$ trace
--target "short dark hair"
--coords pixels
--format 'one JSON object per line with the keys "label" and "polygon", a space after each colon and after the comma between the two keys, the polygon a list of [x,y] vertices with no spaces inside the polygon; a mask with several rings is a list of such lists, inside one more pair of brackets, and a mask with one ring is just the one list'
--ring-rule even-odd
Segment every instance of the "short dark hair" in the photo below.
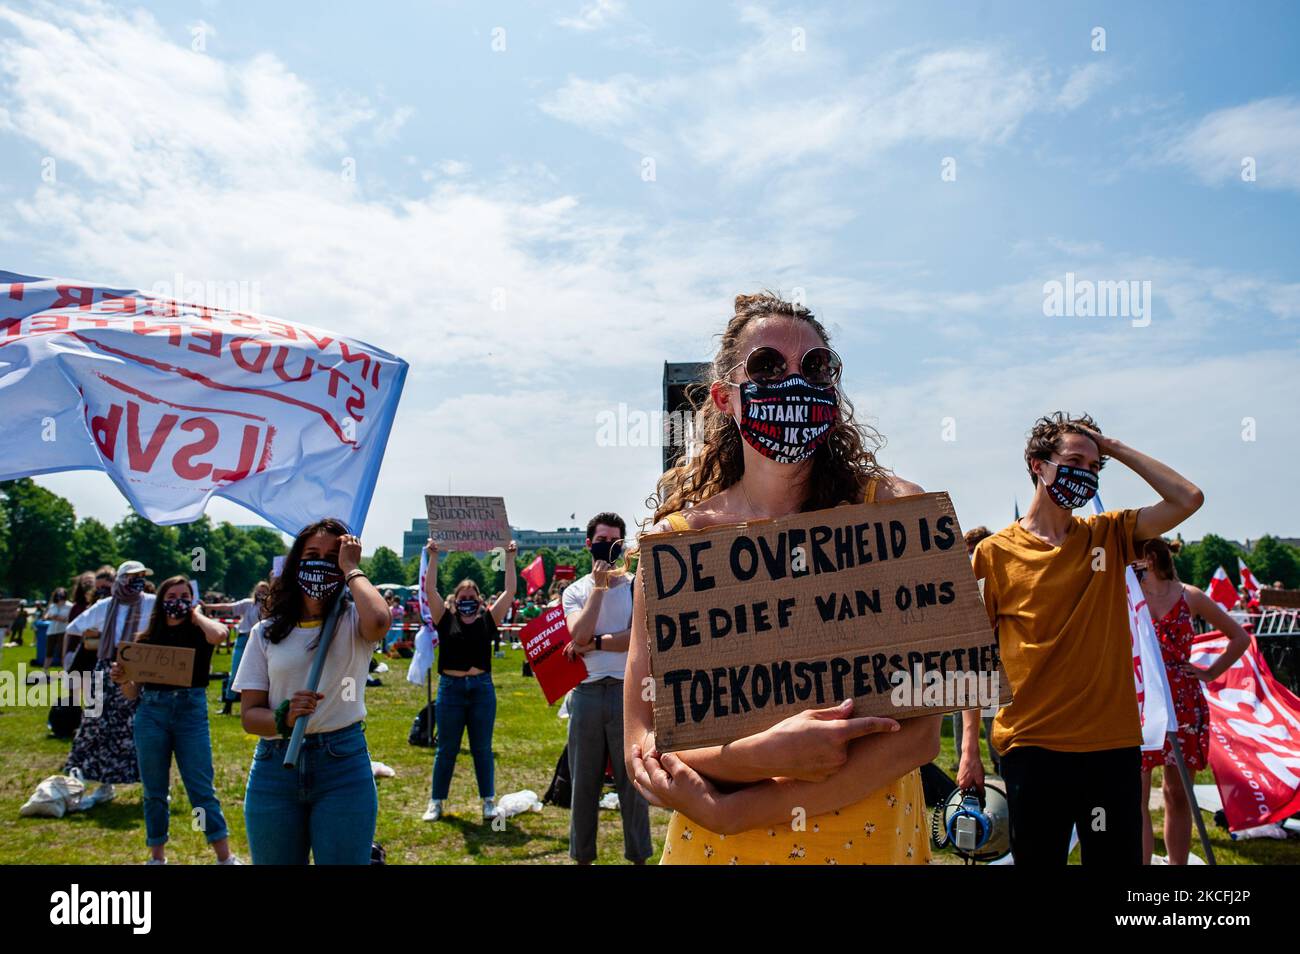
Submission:
{"label": "short dark hair", "polygon": [[604,512],[598,514],[589,521],[586,532],[586,541],[592,541],[598,525],[604,525],[619,528],[620,537],[626,537],[626,525],[623,519],[618,514],[611,512]]}
{"label": "short dark hair", "polygon": [[964,534],[964,542],[968,549],[975,546],[984,539],[992,535],[991,531],[985,526],[981,525],[970,530]]}
{"label": "short dark hair", "polygon": [[[1087,413],[1075,417],[1066,412],[1057,411],[1038,419],[1028,436],[1024,456],[1025,461],[1032,485],[1037,486],[1037,478],[1034,474],[1031,462],[1035,459],[1045,461],[1060,450],[1061,437],[1067,433],[1075,433],[1092,439],[1088,429],[1101,434],[1101,428]],[[1106,460],[1105,456],[1099,456],[1099,469],[1104,466]]]}

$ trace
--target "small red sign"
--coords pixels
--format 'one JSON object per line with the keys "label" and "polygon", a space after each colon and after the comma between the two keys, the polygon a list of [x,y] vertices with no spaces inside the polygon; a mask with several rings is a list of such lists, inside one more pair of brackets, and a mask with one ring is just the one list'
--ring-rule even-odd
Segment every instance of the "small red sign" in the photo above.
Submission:
{"label": "small red sign", "polygon": [[588,671],[581,657],[570,660],[562,650],[571,640],[563,609],[557,606],[549,608],[523,628],[519,634],[529,665],[543,691],[549,705],[553,704],[587,677]]}

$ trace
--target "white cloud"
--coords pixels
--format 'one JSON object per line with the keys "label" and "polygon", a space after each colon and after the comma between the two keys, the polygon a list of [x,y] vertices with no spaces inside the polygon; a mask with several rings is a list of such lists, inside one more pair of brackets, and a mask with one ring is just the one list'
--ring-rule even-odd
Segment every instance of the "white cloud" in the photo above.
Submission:
{"label": "white cloud", "polygon": [[576,16],[558,18],[556,22],[559,26],[582,32],[587,32],[601,29],[607,26],[623,13],[624,5],[620,0],[596,0],[584,5]]}
{"label": "white cloud", "polygon": [[1289,97],[1273,97],[1215,111],[1205,116],[1191,128],[1175,136],[1165,152],[1165,160],[1184,166],[1209,185],[1242,180],[1243,160],[1249,157],[1255,160],[1257,184],[1261,188],[1300,191],[1300,100]]}

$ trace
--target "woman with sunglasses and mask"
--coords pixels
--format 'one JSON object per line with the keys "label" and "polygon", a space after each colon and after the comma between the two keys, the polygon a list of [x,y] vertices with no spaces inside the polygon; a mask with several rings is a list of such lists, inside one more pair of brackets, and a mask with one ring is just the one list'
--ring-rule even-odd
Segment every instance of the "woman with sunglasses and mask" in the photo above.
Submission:
{"label": "woman with sunglasses and mask", "polygon": [[445,600],[436,592],[439,545],[431,537],[426,546],[429,556],[424,590],[439,640],[437,659],[439,678],[435,707],[435,718],[438,731],[437,750],[432,773],[431,798],[421,820],[438,821],[443,817],[462,737],[467,729],[484,819],[490,819],[496,815],[492,742],[496,710],[496,695],[491,676],[492,647],[500,624],[513,600],[517,587],[516,542],[510,540],[503,565],[505,590],[488,608],[476,583],[468,578],[460,581]]}
{"label": "woman with sunglasses and mask", "polygon": [[193,650],[195,660],[189,686],[130,682],[120,661],[113,664],[109,674],[128,699],[137,700],[134,718],[134,738],[142,783],[147,844],[152,854],[147,864],[166,864],[165,846],[169,836],[169,790],[173,754],[190,803],[220,865],[242,864],[229,850],[227,823],[215,793],[211,742],[207,710],[207,686],[213,647],[225,640],[226,626],[204,615],[200,606],[193,601],[190,580],[179,574],[164,581],[159,588],[147,631],[136,637],[136,642]]}
{"label": "woman with sunglasses and mask", "polygon": [[[924,803],[918,768],[938,755],[941,716],[923,716],[902,721],[852,716],[852,702],[799,713],[755,735],[721,746],[661,755],[655,748],[652,705],[641,690],[649,672],[642,584],[638,581],[625,688],[625,748],[629,773],[650,804],[673,809],[661,864],[841,863],[922,864],[929,860],[929,834],[923,826]],[[824,329],[807,308],[765,293],[738,297],[713,364],[714,382],[697,399],[698,450],[661,477],[655,498],[654,531],[698,529],[780,517],[852,503],[881,501],[922,493],[920,486],[887,473],[874,458],[880,437],[854,421],[852,405],[840,388],[841,365]],[[807,817],[805,830],[791,830],[796,808]]]}
{"label": "woman with sunglasses and mask", "polygon": [[[386,602],[359,567],[362,543],[343,523],[330,517],[305,527],[295,539],[266,599],[266,618],[254,625],[232,688],[241,694],[241,722],[246,731],[259,736],[247,784],[244,815],[253,864],[303,865],[311,858],[317,864],[369,865],[377,815],[377,797],[364,730],[366,681],[373,652],[388,630],[390,618]],[[337,627],[327,650],[317,692],[305,689],[327,614],[345,586],[352,597],[338,613]],[[309,718],[297,768],[287,769],[282,765],[293,728],[299,718]]]}

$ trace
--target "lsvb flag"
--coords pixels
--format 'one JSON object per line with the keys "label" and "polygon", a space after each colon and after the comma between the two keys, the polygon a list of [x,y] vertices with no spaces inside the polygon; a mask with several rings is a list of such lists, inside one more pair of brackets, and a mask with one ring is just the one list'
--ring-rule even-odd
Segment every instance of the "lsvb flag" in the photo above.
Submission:
{"label": "lsvb flag", "polygon": [[[290,534],[322,516],[339,516],[358,534],[362,528],[407,370],[404,360],[345,335],[303,323],[182,302],[144,292],[70,280],[40,278],[0,271],[0,479],[80,469],[103,469],[140,514],[158,524],[178,524],[198,519],[213,494],[238,502]],[[330,315],[326,320],[346,326],[346,315]]]}

